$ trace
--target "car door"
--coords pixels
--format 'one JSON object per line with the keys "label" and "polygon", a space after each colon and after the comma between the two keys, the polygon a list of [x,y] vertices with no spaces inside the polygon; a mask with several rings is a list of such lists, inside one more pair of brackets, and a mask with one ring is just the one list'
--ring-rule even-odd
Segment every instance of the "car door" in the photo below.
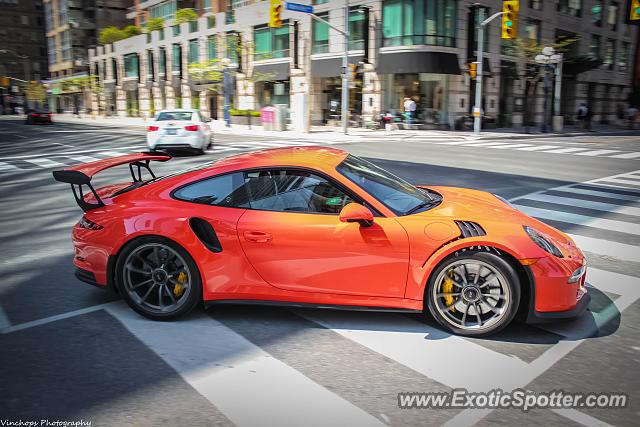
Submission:
{"label": "car door", "polygon": [[405,231],[394,218],[376,217],[372,226],[366,227],[356,223],[342,223],[339,219],[339,213],[342,207],[353,200],[352,196],[329,179],[316,172],[298,169],[272,169],[245,172],[245,187],[249,196],[250,209],[243,214],[237,225],[239,239],[246,255],[255,269],[266,282],[281,289],[296,291],[388,297],[403,297],[406,283],[409,254],[408,238]]}

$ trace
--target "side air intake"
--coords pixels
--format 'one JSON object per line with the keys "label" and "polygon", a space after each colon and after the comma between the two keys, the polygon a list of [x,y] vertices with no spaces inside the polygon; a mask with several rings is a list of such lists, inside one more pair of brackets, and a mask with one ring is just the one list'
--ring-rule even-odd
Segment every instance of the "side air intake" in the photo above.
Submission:
{"label": "side air intake", "polygon": [[461,234],[460,238],[465,238],[482,236],[486,235],[485,230],[477,223],[469,221],[460,221],[456,220],[455,222],[460,230]]}
{"label": "side air intake", "polygon": [[213,228],[209,222],[200,218],[194,217],[189,219],[189,223],[194,233],[203,244],[211,251],[217,253],[223,251],[219,240]]}

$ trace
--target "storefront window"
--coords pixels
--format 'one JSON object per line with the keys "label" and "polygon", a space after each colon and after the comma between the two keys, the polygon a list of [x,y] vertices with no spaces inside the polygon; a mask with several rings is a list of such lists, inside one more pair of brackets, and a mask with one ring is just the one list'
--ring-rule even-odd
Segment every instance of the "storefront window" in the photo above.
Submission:
{"label": "storefront window", "polygon": [[137,54],[129,54],[124,57],[125,78],[129,78],[134,77],[138,77],[138,70],[139,60]]}
{"label": "storefront window", "polygon": [[525,30],[525,34],[527,39],[533,42],[540,43],[540,38],[541,32],[540,30],[541,26],[541,22],[538,20],[530,19],[526,21]]}
{"label": "storefront window", "polygon": [[582,0],[559,0],[557,4],[557,11],[567,14],[572,16],[581,17],[582,5]]}
{"label": "storefront window", "polygon": [[350,35],[349,40],[349,50],[364,50],[365,28],[365,15],[368,11],[367,9],[363,9],[359,7],[355,7],[350,10],[349,15],[349,31]]}
{"label": "storefront window", "polygon": [[596,0],[594,5],[591,8],[592,23],[597,26],[600,27],[602,24],[602,19],[603,1],[601,0]]}
{"label": "storefront window", "polygon": [[198,39],[193,39],[189,41],[188,48],[188,63],[191,64],[198,63],[199,61],[199,46]]}
{"label": "storefront window", "polygon": [[254,27],[255,59],[260,60],[275,58],[282,58],[290,56],[289,43],[289,26],[286,21],[281,28],[271,28],[267,26]]}
{"label": "storefront window", "polygon": [[456,0],[385,0],[383,6],[383,46],[392,46],[423,45],[455,46],[456,26]]}
{"label": "storefront window", "polygon": [[595,58],[600,58],[601,53],[600,52],[600,48],[601,40],[599,35],[592,34],[591,37],[590,44],[590,48],[589,48],[591,56]]}
{"label": "storefront window", "polygon": [[240,47],[239,40],[240,35],[235,32],[228,32],[226,35],[226,57],[230,59],[232,63],[236,63],[240,66],[240,58],[239,51]]}
{"label": "storefront window", "polygon": [[603,68],[610,70],[612,70],[614,62],[615,54],[615,39],[607,39],[605,45],[603,60]]}
{"label": "storefront window", "polygon": [[278,104],[284,104],[289,105],[289,87],[290,85],[288,80],[284,81],[272,81],[256,82],[256,88],[258,107],[261,108],[265,106],[270,106]]}
{"label": "storefront window", "polygon": [[621,48],[619,52],[618,65],[618,70],[621,71],[627,71],[628,67],[629,51],[630,44],[627,42],[623,42],[621,46]]}
{"label": "storefront window", "polygon": [[154,58],[153,51],[148,49],[147,54],[147,75],[153,80],[155,80],[155,73]]}
{"label": "storefront window", "polygon": [[384,100],[383,106],[385,111],[391,114],[398,120],[404,120],[404,97],[411,97],[417,105],[415,122],[427,124],[448,124],[448,100],[449,76],[444,74],[416,73],[412,74],[388,74],[384,76],[383,86]]}
{"label": "storefront window", "polygon": [[[327,53],[329,50],[329,26],[325,23],[313,20],[312,25],[312,53]],[[317,15],[324,20],[328,20],[328,12],[324,13]]]}

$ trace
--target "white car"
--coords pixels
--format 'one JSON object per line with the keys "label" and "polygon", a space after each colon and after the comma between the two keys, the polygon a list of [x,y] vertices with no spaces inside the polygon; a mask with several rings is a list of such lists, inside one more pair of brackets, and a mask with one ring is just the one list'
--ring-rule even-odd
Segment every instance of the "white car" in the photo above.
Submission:
{"label": "white car", "polygon": [[213,140],[209,119],[204,119],[198,110],[182,109],[176,109],[172,110],[163,110],[158,113],[147,129],[147,144],[151,150],[174,149],[187,149],[194,150],[200,154],[204,154],[206,149],[211,147]]}

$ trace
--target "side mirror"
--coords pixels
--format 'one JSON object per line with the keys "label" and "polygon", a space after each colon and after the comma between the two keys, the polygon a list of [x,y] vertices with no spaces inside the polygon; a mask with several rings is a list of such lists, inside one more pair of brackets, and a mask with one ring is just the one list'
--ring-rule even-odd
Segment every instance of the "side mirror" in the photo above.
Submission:
{"label": "side mirror", "polygon": [[357,203],[350,203],[345,205],[340,212],[339,217],[340,221],[349,223],[352,222],[357,222],[361,225],[367,227],[373,225],[373,214],[369,209],[362,205]]}

